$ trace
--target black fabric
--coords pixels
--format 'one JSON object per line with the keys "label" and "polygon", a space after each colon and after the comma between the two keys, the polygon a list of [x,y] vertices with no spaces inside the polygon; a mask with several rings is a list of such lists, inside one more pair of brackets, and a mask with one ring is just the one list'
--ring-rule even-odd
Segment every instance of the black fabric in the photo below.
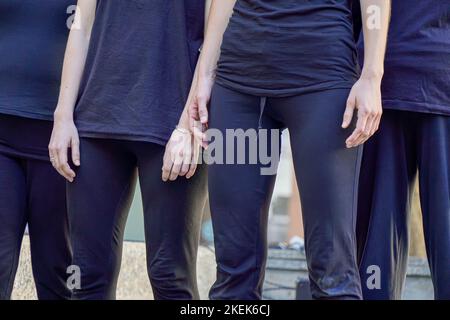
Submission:
{"label": "black fabric", "polygon": [[[450,140],[450,117],[423,113],[394,110],[385,110],[379,131],[365,146],[360,181],[360,192],[358,210],[358,241],[361,276],[364,298],[369,300],[400,299],[405,281],[409,249],[409,225],[411,210],[411,201],[417,176],[419,176],[421,205],[426,248],[431,271],[436,299],[450,299]],[[365,285],[367,280],[372,274],[367,268],[374,265],[380,267],[380,289],[370,289]]]}
{"label": "black fabric", "polygon": [[0,114],[0,152],[16,157],[36,160],[49,161],[48,145],[50,140],[53,124],[51,121],[25,118],[23,117]]}
{"label": "black fabric", "polygon": [[[55,171],[50,162],[37,160],[34,153],[27,155],[23,153],[19,156],[4,153],[0,147],[0,291],[0,299],[10,299],[18,264],[23,235],[27,224],[29,229],[32,268],[38,299],[48,300],[70,299],[71,293],[66,284],[67,275],[66,271],[71,262],[71,252],[69,242],[64,179]],[[34,131],[37,136],[42,133]]]}
{"label": "black fabric", "polygon": [[99,0],[93,29],[84,78],[75,112],[75,121],[81,137],[109,138],[152,142],[164,145],[168,140],[179,119],[188,95],[203,36],[205,0],[179,0],[175,1],[159,0],[146,1],[114,0]]}
{"label": "black fabric", "polygon": [[43,1],[27,0],[0,0],[0,113],[38,119],[52,120],[57,101],[64,53],[69,30],[68,26],[75,9],[76,0],[47,0]]}
{"label": "black fabric", "polygon": [[[317,299],[361,299],[360,279],[356,259],[356,238],[355,234],[357,193],[361,148],[346,149],[345,141],[355,126],[345,130],[340,127],[349,89],[339,89],[285,98],[269,98],[260,121],[260,98],[244,94],[216,85],[212,91],[210,128],[218,130],[225,136],[226,129],[258,129],[259,122],[262,129],[272,130],[287,127],[289,131],[294,165],[300,191],[305,232],[306,253],[313,297]],[[267,251],[267,234],[268,212],[276,175],[261,175],[261,168],[265,166],[259,161],[255,164],[210,164],[208,168],[209,192],[217,262],[217,280],[210,292],[210,299],[261,299]],[[237,155],[237,143],[234,149],[224,150],[224,160],[232,150]],[[270,153],[275,152],[269,138],[267,149]],[[250,149],[246,143],[246,155]]]}
{"label": "black fabric", "polygon": [[206,170],[201,165],[193,178],[188,180],[182,176],[173,182],[162,182],[161,172],[164,147],[153,143],[99,139],[81,138],[81,166],[76,171],[77,175],[74,182],[68,185],[68,210],[74,256],[73,264],[80,266],[82,279],[82,289],[74,291],[74,299],[90,300],[115,299],[122,252],[123,235],[126,221],[134,193],[138,169],[143,202],[148,271],[155,299],[199,299],[196,278],[196,262],[200,233],[201,219],[206,200]]}
{"label": "black fabric", "polygon": [[353,24],[352,0],[238,0],[223,39],[217,71],[217,83],[225,87],[248,94],[270,96],[287,96],[330,89],[351,88],[359,74]]}
{"label": "black fabric", "polygon": [[[382,85],[383,108],[388,109],[412,111],[446,115],[450,115],[450,0],[410,0],[406,1],[394,0],[392,4],[392,14],[385,63],[385,72]],[[362,38],[359,44],[360,57],[364,56]]]}

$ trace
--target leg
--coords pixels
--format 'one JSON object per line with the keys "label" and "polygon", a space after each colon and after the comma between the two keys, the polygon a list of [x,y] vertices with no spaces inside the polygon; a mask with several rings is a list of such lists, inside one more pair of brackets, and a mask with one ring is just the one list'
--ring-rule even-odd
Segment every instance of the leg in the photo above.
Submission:
{"label": "leg", "polygon": [[163,182],[161,178],[162,162],[165,148],[159,145],[148,143],[138,143],[135,152],[138,156],[138,163],[144,210],[145,231],[147,248],[147,265],[149,277],[152,285],[155,299],[169,299],[173,300],[188,299],[199,299],[197,284],[196,266],[202,216],[205,205],[207,188],[206,171],[203,166],[199,166],[195,175],[189,180],[181,176],[174,182]]}
{"label": "leg", "polygon": [[419,170],[420,192],[426,247],[429,262],[434,285],[435,299],[450,299],[450,117],[446,116],[428,115],[420,115],[419,152]]}
{"label": "leg", "polygon": [[73,264],[79,267],[81,271],[81,289],[74,290],[74,298],[99,300],[108,299],[115,299],[115,295],[121,259],[124,227],[133,196],[137,177],[135,156],[127,151],[123,142],[100,139],[81,139],[81,166],[77,171],[75,181],[68,185],[68,205],[69,221],[73,254]]}
{"label": "leg", "polygon": [[26,181],[24,168],[20,160],[1,154],[0,155],[0,188],[2,191],[0,193],[0,300],[6,299],[10,299],[12,291],[20,253],[22,239],[26,223]]}
{"label": "leg", "polygon": [[28,218],[33,272],[38,296],[39,299],[53,300],[62,299],[70,299],[71,293],[66,284],[67,274],[67,268],[71,263],[71,251],[69,243],[69,236],[66,203],[66,185],[63,178],[55,171],[49,162],[28,160],[27,165],[28,207]]}
{"label": "leg", "polygon": [[343,130],[340,126],[349,90],[331,90],[322,92],[295,97],[279,99],[276,110],[289,127],[294,165],[300,192],[305,232],[305,246],[313,298],[318,299],[361,299],[360,281],[356,259],[356,246],[355,233],[357,182],[359,176],[360,156],[360,148],[346,149],[345,140],[353,130]]}
{"label": "leg", "polygon": [[[360,190],[358,210],[358,229],[360,253],[360,271],[364,299],[372,300],[379,299],[400,299],[406,273],[409,244],[408,224],[411,207],[411,199],[417,170],[415,144],[412,132],[407,130],[411,121],[405,112],[386,110],[383,117],[379,131],[365,146],[360,182]],[[378,267],[380,272],[379,286],[374,286],[373,266]]]}
{"label": "leg", "polygon": [[[270,202],[276,176],[261,175],[262,165],[258,164],[210,164],[208,171],[210,204],[212,217],[217,265],[217,279],[210,292],[210,299],[261,299],[267,251],[267,221]],[[216,85],[212,93],[210,127],[219,131],[224,138],[226,129],[257,129],[260,115],[260,98],[237,93]],[[266,114],[262,118],[263,129],[272,129],[280,126]],[[229,152],[234,151],[236,156],[236,143],[233,148],[224,150],[224,160]]]}

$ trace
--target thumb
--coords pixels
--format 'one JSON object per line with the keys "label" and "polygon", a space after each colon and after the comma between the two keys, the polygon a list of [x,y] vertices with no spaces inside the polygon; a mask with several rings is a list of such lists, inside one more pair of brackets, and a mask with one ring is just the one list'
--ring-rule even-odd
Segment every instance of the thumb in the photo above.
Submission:
{"label": "thumb", "polygon": [[343,117],[342,128],[346,129],[347,128],[348,128],[352,120],[356,106],[356,100],[355,96],[352,91],[349,96],[348,100],[347,101],[346,108]]}
{"label": "thumb", "polygon": [[198,109],[200,120],[200,121],[202,124],[206,124],[208,122],[208,118],[207,101],[208,99],[204,97],[199,97],[198,100]]}
{"label": "thumb", "polygon": [[71,142],[72,161],[73,162],[75,166],[80,166],[80,146],[79,139],[75,138],[73,138]]}

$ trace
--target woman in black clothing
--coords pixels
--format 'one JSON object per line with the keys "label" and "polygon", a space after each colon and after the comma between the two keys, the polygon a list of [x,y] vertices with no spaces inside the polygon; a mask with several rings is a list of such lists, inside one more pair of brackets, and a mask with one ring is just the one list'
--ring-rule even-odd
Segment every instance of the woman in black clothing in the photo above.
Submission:
{"label": "woman in black clothing", "polygon": [[[50,148],[54,166],[68,181],[68,209],[73,251],[73,264],[80,267],[81,287],[74,290],[74,299],[115,299],[121,260],[124,229],[134,192],[138,174],[143,200],[148,273],[156,299],[197,299],[199,295],[196,280],[196,262],[202,213],[206,200],[206,172],[203,166],[197,166],[191,157],[198,155],[199,146],[192,142],[187,115],[183,111],[187,100],[203,37],[206,0],[153,0],[141,1],[119,0],[79,0],[77,14],[80,28],[70,33],[63,70],[60,98],[55,113],[55,122]],[[181,151],[191,156],[187,159],[173,159],[170,155]],[[162,172],[163,162],[169,169]],[[197,169],[196,176],[190,179]]]}
{"label": "woman in black clothing", "polygon": [[66,268],[71,264],[71,255],[68,237],[65,189],[64,180],[54,172],[49,159],[47,148],[53,124],[52,117],[58,96],[59,80],[67,37],[75,8],[76,0],[47,0],[43,1],[25,0],[0,0],[0,194],[0,299],[10,299],[17,268],[23,235],[27,224],[30,238],[32,266],[38,299],[70,299],[70,292],[66,285]]}
{"label": "woman in black clothing", "polygon": [[[390,6],[389,1],[361,0],[366,42],[366,52],[364,68],[361,74],[357,62],[351,0],[215,0],[213,4],[199,66],[199,75],[194,89],[196,97],[190,105],[193,132],[205,145],[209,138],[202,129],[208,127],[223,134],[241,129],[247,133],[246,154],[254,149],[248,145],[254,143],[267,150],[274,150],[274,145],[263,140],[260,135],[265,130],[289,129],[296,174],[300,190],[304,217],[306,250],[313,297],[319,299],[361,299],[361,288],[356,259],[355,227],[356,213],[356,195],[362,145],[378,128],[381,115],[380,83],[382,75]],[[275,179],[274,175],[262,175],[263,163],[236,165],[236,154],[242,151],[227,140],[224,159],[235,161],[226,165],[212,164],[209,168],[209,189],[219,276],[210,293],[212,299],[261,299],[266,257],[267,215]],[[210,100],[210,113],[205,107]]]}

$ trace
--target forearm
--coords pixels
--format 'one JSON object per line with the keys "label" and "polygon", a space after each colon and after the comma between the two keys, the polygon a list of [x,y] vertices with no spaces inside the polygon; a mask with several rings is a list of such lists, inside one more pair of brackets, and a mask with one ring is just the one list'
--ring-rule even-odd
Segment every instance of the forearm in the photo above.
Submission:
{"label": "forearm", "polygon": [[191,86],[190,90],[186,104],[179,121],[178,126],[182,128],[189,129],[190,127],[190,123],[189,116],[188,111],[189,113],[189,106],[193,99],[196,92],[196,88],[198,80],[198,75],[199,63],[197,63],[197,67],[196,67]]}
{"label": "forearm", "polygon": [[[198,80],[199,68],[199,62],[198,60],[195,70],[190,90],[186,104],[179,121],[178,126],[188,129],[190,126],[189,116],[188,113],[189,105],[194,97],[196,90]],[[211,10],[211,4],[213,0],[206,0],[205,3],[206,4],[205,9],[205,29],[204,34],[205,32],[205,37],[206,39],[206,34],[207,26]]]}
{"label": "forearm", "polygon": [[376,79],[381,81],[384,73],[384,61],[389,25],[391,10],[391,0],[360,0],[361,4],[364,38],[364,65],[362,73],[362,78]]}
{"label": "forearm", "polygon": [[61,81],[60,92],[57,106],[55,112],[55,120],[60,119],[72,119],[75,105],[79,91],[82,76],[84,71],[86,59],[88,51],[91,33],[95,17],[96,0],[79,0],[75,17],[75,23],[72,27],[69,36],[65,54]]}
{"label": "forearm", "polygon": [[229,20],[233,12],[233,10],[236,0],[212,0],[209,17],[207,24],[206,35],[199,63],[199,77],[214,77],[220,53],[220,49],[224,33],[228,25]]}

